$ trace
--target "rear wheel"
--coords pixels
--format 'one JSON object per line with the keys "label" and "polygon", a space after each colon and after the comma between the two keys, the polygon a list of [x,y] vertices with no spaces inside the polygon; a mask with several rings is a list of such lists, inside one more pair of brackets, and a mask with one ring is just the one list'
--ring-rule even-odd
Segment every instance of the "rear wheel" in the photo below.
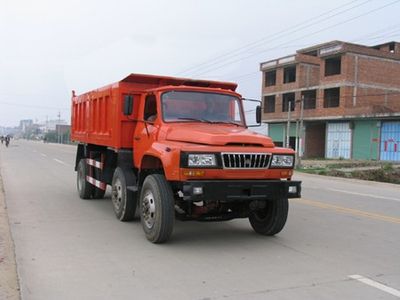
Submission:
{"label": "rear wheel", "polygon": [[266,207],[263,209],[250,212],[249,219],[251,225],[255,232],[264,235],[274,235],[280,232],[283,228],[286,222],[288,213],[288,197],[279,197],[266,202]]}
{"label": "rear wheel", "polygon": [[79,195],[81,199],[90,199],[92,195],[94,188],[94,186],[90,184],[90,183],[86,181],[86,177],[88,174],[89,167],[86,163],[86,159],[81,159],[79,162],[77,170],[77,188]]}
{"label": "rear wheel", "polygon": [[127,189],[128,186],[134,186],[136,183],[134,172],[130,170],[124,170],[118,166],[114,173],[112,183],[112,196],[111,196],[115,214],[117,218],[121,221],[130,221],[135,217],[135,213],[137,205],[137,201],[136,192],[133,192]]}
{"label": "rear wheel", "polygon": [[163,243],[169,239],[173,231],[175,218],[173,193],[169,184],[166,180],[164,175],[158,174],[154,174],[146,177],[141,191],[140,202],[140,208],[141,222],[147,239],[154,243]]}

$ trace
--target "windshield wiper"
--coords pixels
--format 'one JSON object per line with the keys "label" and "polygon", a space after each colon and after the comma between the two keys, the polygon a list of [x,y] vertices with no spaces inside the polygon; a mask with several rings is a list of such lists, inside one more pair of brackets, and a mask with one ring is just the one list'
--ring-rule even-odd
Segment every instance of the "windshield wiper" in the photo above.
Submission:
{"label": "windshield wiper", "polygon": [[210,123],[215,124],[230,124],[238,126],[242,126],[242,125],[235,122],[227,121],[210,121]]}
{"label": "windshield wiper", "polygon": [[181,117],[179,117],[178,120],[182,120],[195,121],[206,123],[213,123],[210,120],[199,118],[182,117]]}

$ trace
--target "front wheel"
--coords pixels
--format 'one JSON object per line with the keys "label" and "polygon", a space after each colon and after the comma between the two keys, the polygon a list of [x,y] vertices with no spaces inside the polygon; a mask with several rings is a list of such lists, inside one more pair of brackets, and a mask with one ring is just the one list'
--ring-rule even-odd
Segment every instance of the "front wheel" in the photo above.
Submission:
{"label": "front wheel", "polygon": [[251,225],[255,232],[264,235],[272,236],[278,233],[282,230],[285,225],[287,219],[288,211],[288,206],[289,206],[287,197],[279,197],[273,199],[266,202],[266,207],[261,210],[258,210],[250,212],[249,219]]}
{"label": "front wheel", "polygon": [[141,191],[140,202],[140,208],[141,222],[147,239],[154,243],[162,243],[168,240],[172,234],[175,220],[174,203],[174,199],[172,190],[164,175],[158,174],[154,174],[146,177]]}

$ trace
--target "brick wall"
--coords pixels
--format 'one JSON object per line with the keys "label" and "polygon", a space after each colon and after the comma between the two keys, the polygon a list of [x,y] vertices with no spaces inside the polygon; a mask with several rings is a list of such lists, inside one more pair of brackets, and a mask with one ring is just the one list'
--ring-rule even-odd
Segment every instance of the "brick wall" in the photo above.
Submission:
{"label": "brick wall", "polygon": [[[391,53],[352,44],[347,44],[342,48],[348,51],[358,51],[363,53],[346,52],[341,54],[341,74],[325,76],[325,59],[331,57],[338,57],[337,52],[334,56],[317,57],[300,53],[296,54],[296,82],[283,84],[283,66],[277,66],[276,71],[276,85],[271,87],[265,87],[263,79],[262,95],[276,94],[275,113],[264,113],[263,120],[287,120],[287,112],[282,112],[282,93],[295,92],[296,100],[301,100],[301,91],[311,87],[317,89],[316,109],[304,110],[304,118],[327,118],[339,118],[343,116],[355,116],[388,113],[400,113],[400,57],[395,53]],[[324,88],[340,87],[340,103],[339,107],[324,108]],[[301,105],[297,104],[295,110],[291,113],[293,119],[299,118]],[[353,98],[356,93],[356,99]]]}
{"label": "brick wall", "polygon": [[389,60],[370,57],[371,58],[359,56],[358,60],[359,72],[359,83],[380,84],[390,88],[391,87],[400,88],[400,61],[393,61]]}

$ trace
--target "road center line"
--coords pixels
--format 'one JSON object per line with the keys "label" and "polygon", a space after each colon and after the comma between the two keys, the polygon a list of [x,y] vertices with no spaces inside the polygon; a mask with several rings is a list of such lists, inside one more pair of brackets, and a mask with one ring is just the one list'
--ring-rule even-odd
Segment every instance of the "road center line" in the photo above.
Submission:
{"label": "road center line", "polygon": [[67,166],[69,165],[64,162],[55,158],[52,159],[57,162],[66,166]]}
{"label": "road center line", "polygon": [[357,280],[363,283],[383,291],[399,298],[400,298],[400,291],[380,283],[360,275],[354,274],[356,275],[350,275],[348,276],[349,278]]}
{"label": "road center line", "polygon": [[291,201],[311,206],[320,208],[333,210],[342,213],[347,214],[364,217],[387,222],[391,223],[400,224],[400,218],[393,217],[374,213],[369,212],[340,206],[325,203],[317,201],[302,198],[300,199],[292,199]]}
{"label": "road center line", "polygon": [[41,156],[46,157],[47,157],[47,155],[43,153],[41,153]]}
{"label": "road center line", "polygon": [[400,203],[400,199],[391,197],[380,196],[369,194],[360,193],[356,192],[352,192],[344,190],[337,189],[331,188],[327,188],[327,190],[333,191],[350,194],[361,196],[376,198],[381,199],[386,199],[390,200],[399,201]]}

